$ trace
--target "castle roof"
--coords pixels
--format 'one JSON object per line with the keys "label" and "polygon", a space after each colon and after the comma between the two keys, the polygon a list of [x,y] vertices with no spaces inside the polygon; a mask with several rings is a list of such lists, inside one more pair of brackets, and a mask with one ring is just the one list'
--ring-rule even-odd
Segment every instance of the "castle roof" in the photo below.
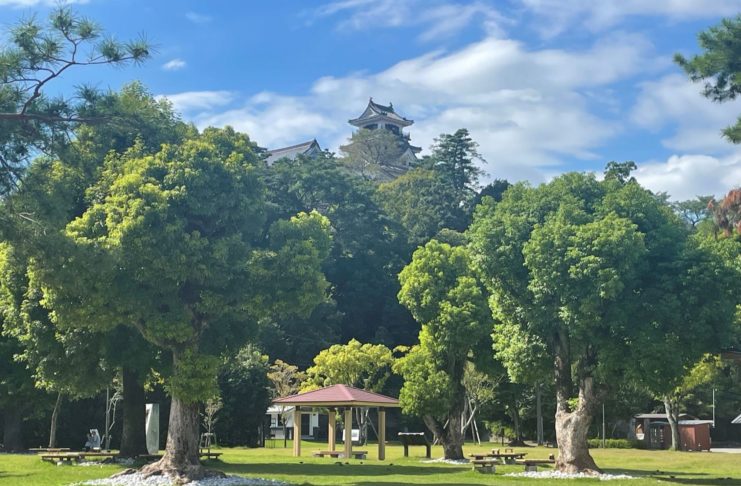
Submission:
{"label": "castle roof", "polygon": [[316,151],[321,151],[321,148],[315,138],[313,140],[290,146],[266,151],[268,155],[266,162],[269,166],[278,160],[285,158],[292,160],[294,160],[300,155],[310,155]]}
{"label": "castle roof", "polygon": [[389,121],[397,125],[404,127],[412,125],[414,122],[398,114],[394,111],[393,104],[383,105],[376,103],[370,98],[367,106],[363,113],[357,118],[349,120],[349,124],[360,127],[375,121]]}

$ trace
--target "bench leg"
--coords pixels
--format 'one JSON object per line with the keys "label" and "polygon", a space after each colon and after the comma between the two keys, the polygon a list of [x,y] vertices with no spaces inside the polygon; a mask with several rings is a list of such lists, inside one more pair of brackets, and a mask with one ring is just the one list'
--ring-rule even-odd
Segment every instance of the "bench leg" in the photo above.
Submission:
{"label": "bench leg", "polygon": [[406,444],[405,443],[403,447],[404,449],[404,457],[408,457],[408,445]]}
{"label": "bench leg", "polygon": [[486,474],[491,474],[495,472],[495,466],[493,465],[486,465],[482,466],[474,466],[473,470]]}
{"label": "bench leg", "polygon": [[537,465],[526,465],[525,467],[525,471],[528,472],[537,472]]}
{"label": "bench leg", "polygon": [[426,458],[431,459],[431,445],[427,444],[426,447]]}

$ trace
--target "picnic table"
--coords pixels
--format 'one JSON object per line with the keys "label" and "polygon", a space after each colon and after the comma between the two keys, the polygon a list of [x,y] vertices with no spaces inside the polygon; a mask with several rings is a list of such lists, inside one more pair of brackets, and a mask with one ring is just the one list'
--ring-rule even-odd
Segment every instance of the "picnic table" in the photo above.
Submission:
{"label": "picnic table", "polygon": [[516,460],[524,458],[528,453],[517,453],[510,449],[505,449],[505,452],[500,452],[500,449],[493,449],[491,453],[488,457],[497,459],[501,460],[503,464],[514,464]]}
{"label": "picnic table", "polygon": [[199,455],[202,460],[204,458],[208,460],[213,459],[219,459],[219,457],[224,453],[218,452],[200,452]]}
{"label": "picnic table", "polygon": [[44,453],[40,454],[42,461],[60,461],[73,462],[71,461],[80,462],[87,458],[93,458],[98,457],[105,458],[117,456],[118,454],[114,452],[86,452],[66,452]]}
{"label": "picnic table", "polygon": [[432,445],[423,432],[399,432],[398,436],[403,446],[404,450],[404,457],[408,457],[408,447],[412,445],[418,445],[426,447],[426,458],[431,458],[431,447]]}

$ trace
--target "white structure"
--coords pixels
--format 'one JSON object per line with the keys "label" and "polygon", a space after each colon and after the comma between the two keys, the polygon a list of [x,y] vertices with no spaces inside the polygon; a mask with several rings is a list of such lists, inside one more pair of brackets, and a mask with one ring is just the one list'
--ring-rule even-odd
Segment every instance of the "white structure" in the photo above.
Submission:
{"label": "white structure", "polygon": [[151,404],[146,404],[146,416],[145,420],[146,442],[147,451],[151,455],[155,455],[159,453],[159,404],[155,403]]}
{"label": "white structure", "polygon": [[[266,413],[270,418],[270,437],[277,439],[284,439],[284,429],[287,433],[290,440],[292,438],[293,426],[294,406],[287,406],[273,405],[268,408]],[[301,437],[304,439],[310,439],[315,437],[316,430],[319,428],[319,413],[303,413],[301,422]]]}

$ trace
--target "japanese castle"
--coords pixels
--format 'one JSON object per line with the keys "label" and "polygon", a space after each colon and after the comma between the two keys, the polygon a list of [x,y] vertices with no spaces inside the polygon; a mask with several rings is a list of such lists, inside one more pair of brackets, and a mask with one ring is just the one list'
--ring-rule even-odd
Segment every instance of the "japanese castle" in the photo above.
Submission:
{"label": "japanese castle", "polygon": [[[370,130],[385,129],[398,136],[403,149],[401,156],[395,161],[385,164],[381,169],[379,177],[389,180],[401,175],[410,169],[417,160],[417,155],[422,148],[411,145],[409,133],[403,131],[403,129],[410,126],[415,122],[400,115],[395,111],[392,103],[385,105],[378,104],[370,98],[367,106],[360,116],[348,121],[353,127]],[[268,150],[267,164],[272,165],[275,161],[285,158],[292,160],[296,159],[299,155],[313,156],[321,152],[321,148],[317,140],[313,140],[283,148]]]}

